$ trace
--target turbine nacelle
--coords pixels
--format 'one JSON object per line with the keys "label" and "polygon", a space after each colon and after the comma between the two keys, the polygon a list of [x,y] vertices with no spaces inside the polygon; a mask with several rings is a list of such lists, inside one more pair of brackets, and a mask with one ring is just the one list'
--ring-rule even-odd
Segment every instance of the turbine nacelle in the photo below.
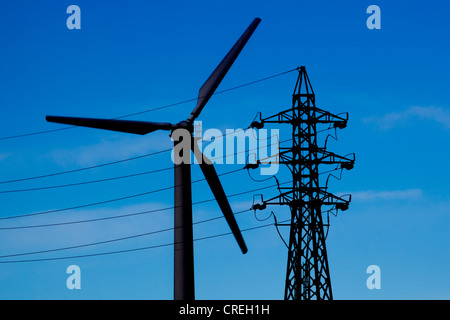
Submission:
{"label": "turbine nacelle", "polygon": [[193,131],[193,124],[188,120],[183,120],[175,125],[176,129],[185,129],[192,133]]}

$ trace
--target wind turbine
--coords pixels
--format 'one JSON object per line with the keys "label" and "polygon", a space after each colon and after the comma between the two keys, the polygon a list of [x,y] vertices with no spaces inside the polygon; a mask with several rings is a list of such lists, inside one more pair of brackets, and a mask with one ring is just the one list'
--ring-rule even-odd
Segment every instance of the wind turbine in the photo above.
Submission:
{"label": "wind turbine", "polygon": [[[261,18],[255,18],[199,90],[197,104],[187,119],[176,124],[155,122],[108,119],[87,118],[52,116],[47,116],[46,121],[123,132],[144,135],[157,130],[164,130],[173,131],[179,129],[187,130],[191,139],[190,143],[192,150],[222,212],[243,254],[247,253],[247,248],[240,231],[225,193],[212,163],[207,157],[202,154],[198,147],[194,135],[193,122],[200,114],[202,110],[213,94],[260,22]],[[183,157],[182,153],[174,152],[174,180],[174,199],[175,205],[174,216],[174,300],[195,300],[194,277],[193,233],[192,218],[191,173],[190,163],[185,163],[181,161]],[[174,149],[181,141],[174,141]]]}

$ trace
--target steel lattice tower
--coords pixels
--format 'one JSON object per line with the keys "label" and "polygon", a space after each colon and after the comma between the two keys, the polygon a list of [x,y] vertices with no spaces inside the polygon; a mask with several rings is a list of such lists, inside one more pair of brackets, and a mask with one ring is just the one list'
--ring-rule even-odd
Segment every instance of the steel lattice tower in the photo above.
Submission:
{"label": "steel lattice tower", "polygon": [[326,151],[326,147],[319,147],[317,126],[321,124],[327,124],[332,128],[343,128],[347,125],[348,115],[344,117],[335,115],[316,107],[314,92],[304,67],[299,67],[299,74],[294,90],[291,108],[252,124],[259,129],[266,123],[288,124],[292,125],[292,147],[286,148],[280,148],[279,163],[287,166],[292,174],[292,187],[279,187],[280,195],[264,202],[263,209],[267,205],[289,205],[291,215],[285,290],[285,300],[329,300],[333,299],[327,254],[322,213],[322,206],[330,206],[334,209],[347,210],[351,197],[344,199],[327,192],[327,186],[323,187],[319,184],[319,165],[326,164],[337,164],[341,170],[353,168],[355,159],[353,153],[351,157],[342,157],[330,152]]}

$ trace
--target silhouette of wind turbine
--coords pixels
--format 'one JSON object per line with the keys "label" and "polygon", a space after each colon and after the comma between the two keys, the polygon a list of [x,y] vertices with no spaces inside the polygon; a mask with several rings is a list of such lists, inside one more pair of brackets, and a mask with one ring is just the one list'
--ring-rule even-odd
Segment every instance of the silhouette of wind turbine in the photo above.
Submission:
{"label": "silhouette of wind turbine", "polygon": [[[255,18],[203,85],[199,91],[196,107],[192,111],[189,118],[176,124],[155,122],[122,120],[50,116],[45,117],[47,121],[65,124],[95,128],[144,135],[159,130],[167,130],[173,132],[178,129],[186,129],[191,139],[190,145],[200,167],[229,226],[243,254],[247,253],[247,248],[240,231],[229,203],[214,167],[209,159],[200,152],[193,134],[193,123],[213,94],[260,22],[261,18]],[[191,174],[190,163],[183,163],[183,148],[180,153],[174,152],[174,174],[175,178],[174,199],[175,204],[174,215],[174,300],[195,300],[192,215]],[[178,144],[182,142],[182,138],[174,142],[174,151]]]}

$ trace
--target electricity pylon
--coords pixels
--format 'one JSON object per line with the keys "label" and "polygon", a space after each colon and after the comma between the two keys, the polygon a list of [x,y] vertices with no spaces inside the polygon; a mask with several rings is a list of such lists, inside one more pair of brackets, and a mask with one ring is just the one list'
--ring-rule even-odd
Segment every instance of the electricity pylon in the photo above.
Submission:
{"label": "electricity pylon", "polygon": [[352,169],[355,161],[355,154],[345,157],[326,151],[326,146],[319,147],[317,137],[318,132],[317,125],[328,124],[330,128],[345,128],[348,120],[348,113],[343,116],[335,115],[316,107],[315,95],[304,67],[300,67],[298,77],[293,94],[292,107],[275,115],[254,122],[251,127],[260,128],[266,123],[285,124],[292,125],[292,146],[288,148],[280,148],[279,157],[279,163],[287,166],[292,174],[292,187],[279,187],[280,194],[253,207],[255,209],[262,209],[269,205],[289,205],[291,213],[290,230],[284,300],[333,300],[326,246],[322,210],[322,206],[331,206],[332,210],[347,210],[351,199],[350,195],[345,199],[327,192],[327,186],[319,185],[319,164],[338,165],[338,169]]}

